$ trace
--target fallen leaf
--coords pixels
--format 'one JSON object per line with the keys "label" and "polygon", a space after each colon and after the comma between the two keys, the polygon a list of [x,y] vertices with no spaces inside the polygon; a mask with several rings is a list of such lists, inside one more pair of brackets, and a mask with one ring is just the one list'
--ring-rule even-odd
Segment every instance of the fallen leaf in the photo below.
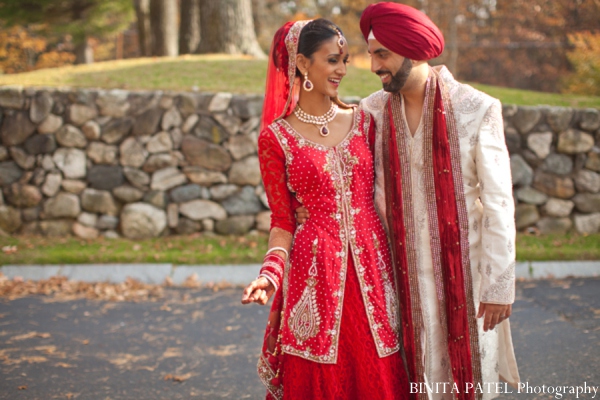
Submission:
{"label": "fallen leaf", "polygon": [[198,275],[194,273],[194,274],[191,275],[187,277],[182,286],[188,288],[198,288],[202,285],[198,279]]}
{"label": "fallen leaf", "polygon": [[136,362],[140,360],[144,360],[148,358],[147,356],[137,356],[130,354],[125,353],[123,354],[118,354],[117,356],[110,359],[108,361],[112,364],[116,366],[122,366],[126,364],[128,364],[132,362]]}
{"label": "fallen leaf", "polygon": [[196,320],[201,319],[203,319],[205,315],[204,311],[200,310],[197,310],[192,313],[192,322],[196,322]]}
{"label": "fallen leaf", "polygon": [[32,363],[39,363],[46,362],[49,360],[45,357],[41,356],[23,356],[25,357],[21,357],[19,361],[25,361],[31,364]]}
{"label": "fallen leaf", "polygon": [[190,378],[193,375],[190,373],[188,373],[184,375],[177,375],[167,374],[164,378],[165,381],[171,380],[175,382],[182,382]]}
{"label": "fallen leaf", "polygon": [[182,350],[179,348],[168,348],[163,354],[163,358],[180,357],[182,356]]}
{"label": "fallen leaf", "polygon": [[9,339],[8,342],[15,341],[17,341],[29,339],[37,337],[42,338],[47,338],[51,337],[51,333],[39,333],[35,331],[33,331],[28,333],[20,335],[15,336]]}
{"label": "fallen leaf", "polygon": [[37,351],[41,351],[46,353],[47,354],[52,354],[56,352],[56,346],[38,346],[34,348]]}
{"label": "fallen leaf", "polygon": [[27,385],[22,385],[24,386],[20,386],[19,385],[18,390],[25,390],[27,389]]}
{"label": "fallen leaf", "polygon": [[137,370],[146,370],[150,372],[153,372],[156,368],[156,366],[152,367],[148,366],[140,366],[142,367],[138,367]]}
{"label": "fallen leaf", "polygon": [[210,354],[224,357],[225,356],[229,356],[235,354],[236,352],[237,345],[233,344],[230,345],[221,346],[217,346],[216,348],[208,348],[208,351]]}
{"label": "fallen leaf", "polygon": [[60,362],[54,365],[57,367],[68,368],[73,368],[74,366],[70,364],[62,362]]}

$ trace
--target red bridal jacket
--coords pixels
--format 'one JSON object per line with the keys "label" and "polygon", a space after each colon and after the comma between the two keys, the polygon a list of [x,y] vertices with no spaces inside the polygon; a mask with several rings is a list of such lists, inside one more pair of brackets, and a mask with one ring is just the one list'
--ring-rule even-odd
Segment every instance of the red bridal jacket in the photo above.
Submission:
{"label": "red bridal jacket", "polygon": [[[337,359],[340,325],[343,313],[365,312],[369,321],[371,333],[380,358],[399,351],[399,335],[400,321],[398,300],[386,233],[374,206],[374,171],[368,136],[372,118],[359,109],[355,109],[352,128],[342,142],[334,147],[327,147],[305,139],[284,120],[277,120],[260,133],[258,145],[261,170],[264,184],[272,213],[271,228],[278,227],[293,234],[293,244],[285,271],[267,268],[260,271],[270,276],[283,292],[284,305],[281,327],[281,347],[284,352],[317,362],[335,364]],[[352,257],[360,283],[363,305],[360,309],[345,309],[342,304],[349,257]],[[293,197],[297,198],[309,211],[311,218],[296,228]]]}

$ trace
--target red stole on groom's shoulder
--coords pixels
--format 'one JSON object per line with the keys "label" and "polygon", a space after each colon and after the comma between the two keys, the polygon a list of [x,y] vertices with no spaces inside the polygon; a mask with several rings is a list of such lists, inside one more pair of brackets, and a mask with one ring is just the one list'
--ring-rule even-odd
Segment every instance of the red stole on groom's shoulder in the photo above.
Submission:
{"label": "red stole on groom's shoulder", "polygon": [[[451,104],[444,92],[443,84],[435,71],[430,69],[423,111],[425,178],[427,204],[436,289],[441,320],[444,326],[453,379],[459,391],[457,397],[462,400],[475,399],[474,387],[481,382],[481,372],[478,337],[472,293],[468,244],[468,226],[460,160],[460,148]],[[425,382],[421,338],[422,328],[422,316],[418,286],[410,165],[407,149],[405,130],[401,94],[391,94],[385,112],[382,138],[385,178],[388,227],[398,281],[398,288],[402,312],[404,348],[411,382]]]}

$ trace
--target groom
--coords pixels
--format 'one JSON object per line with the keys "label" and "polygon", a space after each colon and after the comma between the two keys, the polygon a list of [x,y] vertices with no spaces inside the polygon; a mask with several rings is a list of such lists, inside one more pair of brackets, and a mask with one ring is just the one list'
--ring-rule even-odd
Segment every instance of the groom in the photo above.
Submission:
{"label": "groom", "polygon": [[[387,228],[397,273],[399,296],[402,307],[404,349],[410,378],[419,399],[458,399],[492,398],[497,396],[495,383],[502,379],[515,387],[519,380],[508,319],[514,299],[515,238],[514,209],[509,158],[504,139],[500,102],[454,79],[449,70],[443,66],[431,68],[426,61],[441,55],[445,40],[437,26],[423,13],[411,7],[395,3],[377,3],[366,8],[361,17],[360,26],[371,56],[371,70],[380,77],[384,89],[361,101],[361,107],[373,116],[375,134],[373,139],[376,173],[375,196],[376,206]],[[298,209],[299,222],[308,215],[302,209]]]}

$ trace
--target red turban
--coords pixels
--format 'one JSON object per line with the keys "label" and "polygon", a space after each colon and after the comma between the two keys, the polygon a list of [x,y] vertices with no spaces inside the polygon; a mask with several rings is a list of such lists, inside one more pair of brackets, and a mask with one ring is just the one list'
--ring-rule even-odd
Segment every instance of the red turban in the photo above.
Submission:
{"label": "red turban", "polygon": [[365,9],[361,17],[360,26],[363,35],[366,41],[372,29],[375,39],[388,49],[404,57],[414,60],[428,60],[439,56],[444,48],[444,38],[438,27],[422,12],[412,7],[397,3],[384,2],[370,5]]}

